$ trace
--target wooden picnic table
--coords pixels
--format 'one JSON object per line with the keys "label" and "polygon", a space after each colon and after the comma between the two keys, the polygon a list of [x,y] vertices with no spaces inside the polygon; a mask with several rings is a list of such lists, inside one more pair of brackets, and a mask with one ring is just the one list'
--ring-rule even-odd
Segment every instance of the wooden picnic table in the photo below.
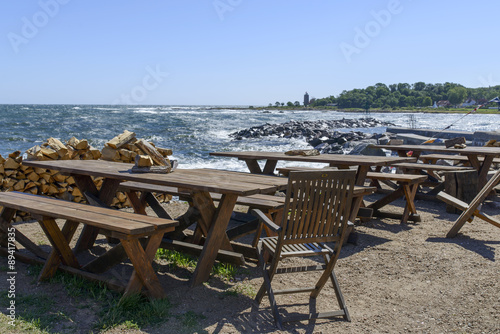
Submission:
{"label": "wooden picnic table", "polygon": [[[195,208],[199,210],[201,216],[198,224],[206,238],[199,260],[191,281],[193,287],[201,284],[208,279],[219,249],[232,250],[231,245],[225,232],[238,197],[259,194],[268,194],[287,187],[287,179],[262,175],[201,169],[193,169],[189,170],[177,169],[173,172],[168,174],[148,173],[131,173],[132,164],[121,163],[99,160],[55,160],[53,161],[22,161],[27,166],[57,170],[74,178],[77,185],[90,203],[96,203],[106,206],[110,204],[121,182],[132,181],[174,187],[191,194]],[[77,249],[87,249],[92,246],[100,229],[86,225],[77,244]],[[104,177],[101,189],[97,190],[91,177]],[[216,209],[210,192],[222,194]]]}
{"label": "wooden picnic table", "polygon": [[[245,151],[237,151],[235,152],[213,152],[209,155],[224,157],[234,157],[245,161],[251,173],[258,174],[273,174],[275,170],[278,161],[295,161],[300,162],[323,163],[329,164],[329,166],[344,169],[357,166],[356,185],[363,185],[367,174],[371,167],[386,166],[399,162],[415,162],[417,158],[411,157],[400,157],[368,156],[354,155],[330,154],[323,154],[315,156],[287,155],[282,152]],[[261,169],[257,160],[267,160],[264,169]]]}
{"label": "wooden picnic table", "polygon": [[[422,152],[428,152],[445,153],[458,154],[467,157],[470,164],[478,173],[478,182],[480,190],[487,182],[487,175],[495,157],[500,157],[500,147],[483,147],[469,146],[461,149],[452,147],[448,148],[438,145],[372,145],[372,147],[390,150],[397,152],[400,157],[408,157],[408,152],[412,152],[411,157],[419,158]],[[479,157],[485,157],[482,159]]]}

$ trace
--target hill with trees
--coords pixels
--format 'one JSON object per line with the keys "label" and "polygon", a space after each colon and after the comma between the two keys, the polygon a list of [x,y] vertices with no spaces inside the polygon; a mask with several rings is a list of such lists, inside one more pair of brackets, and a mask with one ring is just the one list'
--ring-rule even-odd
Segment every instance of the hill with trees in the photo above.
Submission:
{"label": "hill with trees", "polygon": [[312,107],[320,107],[335,104],[337,108],[355,108],[367,110],[371,108],[384,109],[394,109],[409,108],[428,107],[432,106],[434,102],[443,101],[449,101],[451,107],[457,107],[467,100],[472,99],[481,104],[495,97],[500,95],[500,85],[492,87],[467,88],[459,84],[447,82],[443,84],[439,83],[435,84],[421,82],[417,82],[413,84],[403,83],[387,85],[380,83],[361,89],[345,90],[336,97],[332,95],[326,98],[314,99],[310,105]]}

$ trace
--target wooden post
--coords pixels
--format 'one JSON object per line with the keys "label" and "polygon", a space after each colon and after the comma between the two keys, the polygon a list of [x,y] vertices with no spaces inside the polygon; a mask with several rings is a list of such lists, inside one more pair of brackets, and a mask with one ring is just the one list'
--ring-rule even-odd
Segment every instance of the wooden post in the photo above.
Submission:
{"label": "wooden post", "polygon": [[[450,195],[463,201],[467,203],[471,202],[477,194],[479,190],[478,185],[479,178],[477,172],[473,170],[468,171],[461,171],[445,172],[445,192]],[[447,204],[446,209],[447,213],[455,213],[460,214],[462,211],[458,209],[454,206]]]}

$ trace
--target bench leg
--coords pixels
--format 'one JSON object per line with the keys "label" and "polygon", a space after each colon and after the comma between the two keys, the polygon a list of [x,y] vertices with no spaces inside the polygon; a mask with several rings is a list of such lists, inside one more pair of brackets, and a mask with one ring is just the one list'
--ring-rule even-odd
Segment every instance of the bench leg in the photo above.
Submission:
{"label": "bench leg", "polygon": [[[79,268],[80,266],[74,254],[69,245],[68,241],[66,237],[58,226],[54,219],[45,217],[39,220],[40,225],[45,233],[50,242],[53,247],[53,251],[55,251],[61,259],[62,263],[70,267]],[[72,236],[71,231],[74,227],[74,222],[65,225],[67,234]],[[40,279],[47,278],[45,277],[40,277]]]}
{"label": "bench leg", "polygon": [[160,299],[161,298],[166,298],[166,295],[155,273],[151,263],[154,257],[163,237],[163,232],[157,232],[149,237],[148,243],[145,251],[137,238],[128,240],[126,239],[121,239],[121,242],[134,267],[134,271],[124,294],[124,296],[135,293],[139,293],[143,285],[148,291],[151,297]]}
{"label": "bench leg", "polygon": [[[61,259],[58,251],[54,248],[51,252],[44,265],[40,273],[38,280],[41,281],[53,277],[58,267],[61,262]],[[78,222],[72,221],[67,220],[65,223],[61,232],[68,244],[70,242],[79,224]]]}
{"label": "bench leg", "polygon": [[416,214],[417,212],[414,202],[414,199],[419,185],[417,184],[413,184],[409,185],[404,185],[403,188],[406,200],[406,203],[405,207],[401,221],[401,223],[406,223],[408,220],[410,213],[412,214]]}

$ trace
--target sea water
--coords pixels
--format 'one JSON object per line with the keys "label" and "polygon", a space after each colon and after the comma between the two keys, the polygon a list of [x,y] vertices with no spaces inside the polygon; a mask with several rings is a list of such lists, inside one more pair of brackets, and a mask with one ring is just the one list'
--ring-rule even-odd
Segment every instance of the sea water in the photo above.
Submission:
{"label": "sea water", "polygon": [[[451,130],[478,131],[497,131],[499,115],[472,114],[465,116],[461,114],[444,114],[416,113],[411,120],[408,113],[360,113],[313,110],[268,110],[244,109],[237,106],[126,106],[104,105],[0,105],[0,154],[4,157],[17,150],[23,152],[32,146],[41,144],[51,137],[57,138],[64,142],[74,136],[79,139],[87,139],[92,146],[102,150],[105,143],[125,130],[134,131],[137,137],[152,141],[156,146],[173,149],[172,159],[178,160],[180,168],[215,168],[247,171],[246,165],[236,159],[209,156],[209,152],[222,151],[260,150],[265,151],[281,151],[312,148],[302,139],[267,137],[251,139],[235,140],[228,135],[234,132],[267,123],[274,124],[291,121],[353,119],[369,117],[393,123],[397,126],[408,127],[411,121],[417,128],[440,129],[452,124]],[[385,133],[386,127],[375,128],[337,129],[344,132],[359,131],[371,133]]]}

